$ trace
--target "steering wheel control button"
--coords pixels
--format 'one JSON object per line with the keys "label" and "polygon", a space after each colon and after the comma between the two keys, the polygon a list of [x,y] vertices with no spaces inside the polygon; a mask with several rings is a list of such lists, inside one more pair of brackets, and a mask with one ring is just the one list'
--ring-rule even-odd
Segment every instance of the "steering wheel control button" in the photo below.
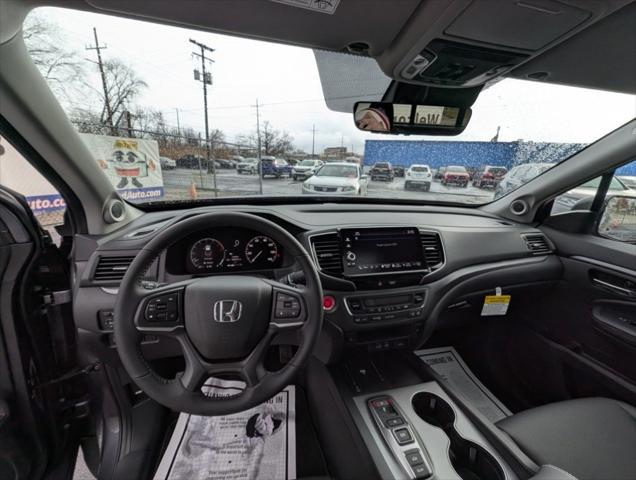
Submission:
{"label": "steering wheel control button", "polygon": [[406,458],[408,463],[412,467],[423,464],[424,462],[423,458],[419,449],[414,449],[406,452],[405,453]]}
{"label": "steering wheel control button", "polygon": [[99,310],[98,315],[99,329],[106,331],[112,331],[114,327],[114,319],[113,310]]}
{"label": "steering wheel control button", "polygon": [[275,314],[275,318],[277,319],[296,318],[300,316],[301,310],[301,304],[299,298],[289,294],[278,292],[276,293]]}
{"label": "steering wheel control button", "polygon": [[148,302],[145,308],[144,315],[146,321],[155,323],[158,322],[175,322],[179,320],[179,315],[178,311],[179,307],[179,294],[175,292],[173,293],[167,294],[151,298]]}
{"label": "steering wheel control button", "polygon": [[393,434],[396,440],[399,445],[404,445],[409,444],[414,442],[413,438],[408,428],[404,427],[393,430]]}

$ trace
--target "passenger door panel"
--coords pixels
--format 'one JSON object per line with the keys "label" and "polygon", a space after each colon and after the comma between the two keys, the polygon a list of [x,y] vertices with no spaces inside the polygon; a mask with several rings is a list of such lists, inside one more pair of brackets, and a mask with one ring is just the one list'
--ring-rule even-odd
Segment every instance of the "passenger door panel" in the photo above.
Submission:
{"label": "passenger door panel", "polygon": [[545,228],[544,231],[555,244],[564,266],[563,282],[544,306],[543,314],[533,321],[534,326],[551,340],[567,348],[575,354],[592,361],[621,377],[636,387],[636,246],[591,235],[565,233]]}

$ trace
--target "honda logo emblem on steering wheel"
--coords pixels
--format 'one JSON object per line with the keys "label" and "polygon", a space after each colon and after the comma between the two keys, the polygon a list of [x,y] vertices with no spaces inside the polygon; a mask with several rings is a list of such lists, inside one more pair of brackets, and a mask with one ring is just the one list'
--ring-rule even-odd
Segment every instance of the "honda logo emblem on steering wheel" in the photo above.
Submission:
{"label": "honda logo emblem on steering wheel", "polygon": [[225,323],[235,322],[239,320],[242,312],[242,303],[237,300],[219,300],[214,303],[214,311],[213,309],[214,319],[216,322]]}

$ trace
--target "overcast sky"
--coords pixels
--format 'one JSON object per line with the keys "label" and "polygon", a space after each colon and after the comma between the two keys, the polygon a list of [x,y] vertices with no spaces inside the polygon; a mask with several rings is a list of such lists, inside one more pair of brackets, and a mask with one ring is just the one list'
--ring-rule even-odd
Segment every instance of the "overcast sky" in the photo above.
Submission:
{"label": "overcast sky", "polygon": [[[169,124],[176,125],[178,107],[181,126],[203,131],[202,85],[193,79],[193,68],[200,68],[200,61],[192,57],[193,46],[188,40],[193,38],[214,48],[212,70],[215,82],[208,92],[210,127],[224,130],[228,141],[233,141],[238,134],[249,133],[256,128],[256,112],[252,106],[257,98],[262,105],[261,121],[268,120],[275,128],[288,131],[293,137],[297,146],[311,153],[313,124],[316,128],[316,153],[326,147],[344,145],[362,154],[365,138],[382,139],[395,138],[419,140],[432,137],[392,137],[362,133],[355,128],[350,114],[331,112],[325,104],[314,56],[311,50],[208,33],[83,12],[48,8],[38,10],[39,14],[58,25],[64,42],[84,58],[95,60],[95,52],[83,50],[86,45],[93,44],[92,27],[97,27],[100,43],[107,45],[103,58],[119,58],[130,64],[148,85],[137,103],[161,110]],[[457,140],[490,140],[501,125],[500,141],[524,140],[566,142],[591,142],[636,116],[636,97],[612,93],[505,79],[483,92],[473,107],[473,117],[467,129]],[[72,100],[75,106],[91,108],[90,99],[78,98]],[[86,59],[87,67],[95,72],[97,67]]]}

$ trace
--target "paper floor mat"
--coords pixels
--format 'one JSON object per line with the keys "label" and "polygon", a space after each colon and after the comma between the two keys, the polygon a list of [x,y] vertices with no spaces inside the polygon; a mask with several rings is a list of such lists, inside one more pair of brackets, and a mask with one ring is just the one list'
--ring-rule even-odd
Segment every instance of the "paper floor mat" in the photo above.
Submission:
{"label": "paper floor mat", "polygon": [[435,348],[418,350],[414,352],[417,356],[457,389],[487,418],[494,423],[511,415],[510,411],[485,387],[469,369],[459,354],[451,347]]}
{"label": "paper floor mat", "polygon": [[[172,436],[153,480],[219,480],[296,479],[296,446],[295,391],[294,386],[289,386],[267,402],[244,412],[225,416],[207,417],[181,413]],[[210,379],[202,389],[209,396],[225,396],[239,393],[245,385],[241,382]]]}

